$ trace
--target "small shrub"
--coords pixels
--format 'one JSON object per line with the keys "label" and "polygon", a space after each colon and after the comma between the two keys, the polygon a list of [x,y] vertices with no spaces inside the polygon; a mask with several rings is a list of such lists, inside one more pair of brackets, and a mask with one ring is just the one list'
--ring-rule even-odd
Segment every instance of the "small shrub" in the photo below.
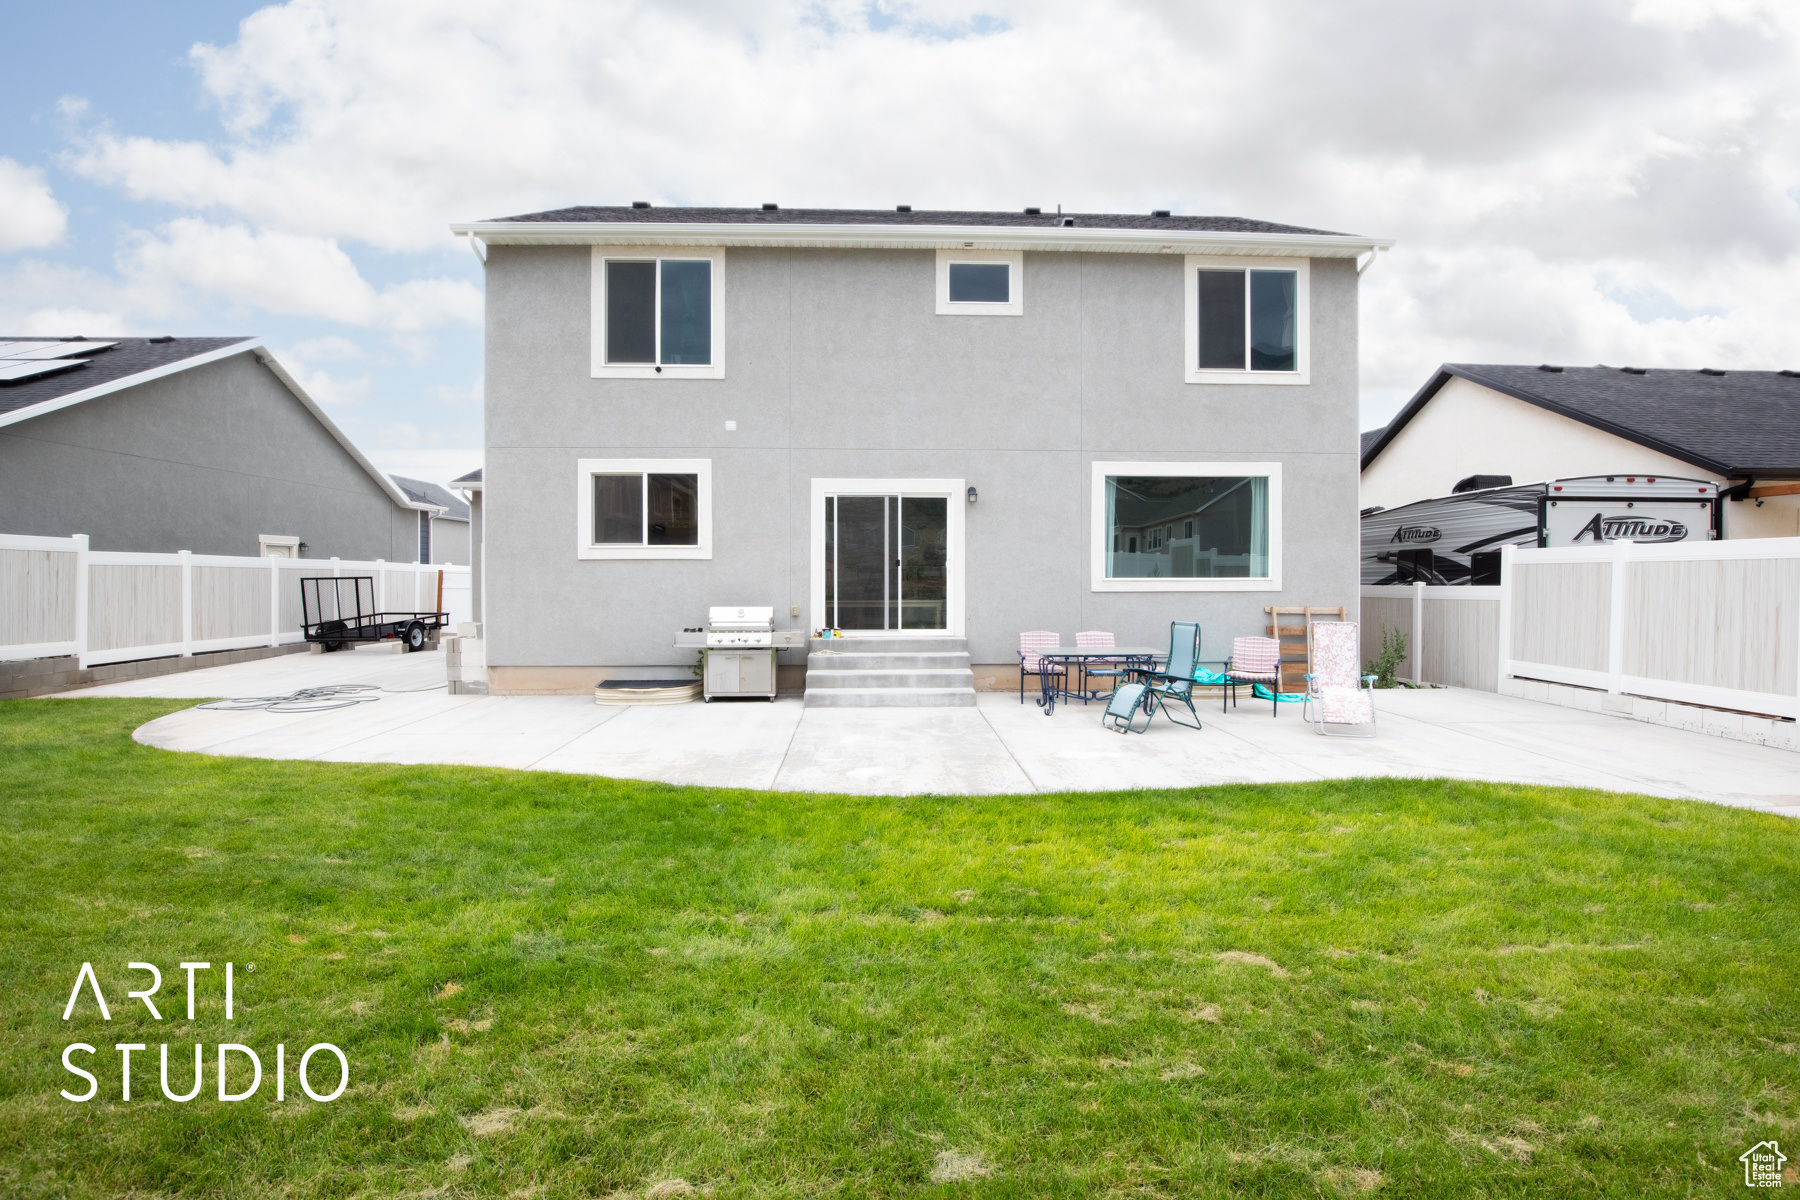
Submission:
{"label": "small shrub", "polygon": [[1382,651],[1378,657],[1365,663],[1365,674],[1377,676],[1374,687],[1388,689],[1404,686],[1395,678],[1399,663],[1406,658],[1408,645],[1407,638],[1399,629],[1390,627],[1383,632]]}

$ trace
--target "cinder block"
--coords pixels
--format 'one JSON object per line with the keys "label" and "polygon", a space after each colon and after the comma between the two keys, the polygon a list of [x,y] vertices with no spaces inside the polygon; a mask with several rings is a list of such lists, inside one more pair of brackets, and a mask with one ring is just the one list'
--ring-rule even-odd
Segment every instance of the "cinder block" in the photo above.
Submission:
{"label": "cinder block", "polygon": [[1635,698],[1627,695],[1607,693],[1602,696],[1602,709],[1607,712],[1629,714],[1634,712]]}
{"label": "cinder block", "polygon": [[1740,717],[1742,732],[1741,739],[1757,744],[1767,744],[1773,731],[1774,722],[1771,718],[1746,715]]}
{"label": "cinder block", "polygon": [[1743,718],[1741,714],[1719,712],[1711,710],[1702,710],[1702,731],[1712,734],[1727,736],[1741,736],[1743,732]]}
{"label": "cinder block", "polygon": [[1666,701],[1652,699],[1644,697],[1633,697],[1632,714],[1636,719],[1653,723],[1666,724],[1668,720],[1668,705]]}

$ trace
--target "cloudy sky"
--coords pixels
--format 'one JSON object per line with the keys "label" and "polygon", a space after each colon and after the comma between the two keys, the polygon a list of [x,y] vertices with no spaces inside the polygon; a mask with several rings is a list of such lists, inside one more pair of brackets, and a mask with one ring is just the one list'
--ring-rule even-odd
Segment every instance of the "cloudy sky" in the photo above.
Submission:
{"label": "cloudy sky", "polygon": [[262,334],[382,467],[441,481],[480,462],[480,268],[447,223],[579,203],[978,207],[1231,214],[1399,238],[1363,284],[1363,426],[1381,425],[1441,360],[1778,368],[1800,364],[1800,5],[1790,0],[1505,0],[1496,3],[1083,0],[770,3],[432,0],[303,0],[267,7],[213,0],[151,6],[67,1],[8,10],[9,66],[0,79],[0,333]]}

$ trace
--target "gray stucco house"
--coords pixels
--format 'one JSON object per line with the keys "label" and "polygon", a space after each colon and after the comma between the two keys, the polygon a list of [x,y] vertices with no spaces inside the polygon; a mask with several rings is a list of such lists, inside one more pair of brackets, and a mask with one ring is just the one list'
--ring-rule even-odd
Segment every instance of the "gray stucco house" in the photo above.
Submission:
{"label": "gray stucco house", "polygon": [[416,561],[422,527],[442,506],[410,498],[364,457],[257,338],[15,338],[0,338],[0,532],[45,536],[88,535],[94,550]]}
{"label": "gray stucco house", "polygon": [[442,485],[391,474],[390,478],[411,503],[424,506],[419,513],[419,542],[416,560],[425,563],[450,563],[467,566],[470,562],[470,506],[467,502]]}
{"label": "gray stucco house", "polygon": [[[652,677],[693,659],[673,649],[676,631],[705,623],[709,605],[774,605],[778,629],[842,628],[869,669],[838,694],[844,703],[973,702],[969,686],[1013,686],[1021,631],[1112,630],[1119,643],[1166,644],[1171,619],[1199,620],[1205,657],[1223,657],[1233,636],[1264,631],[1267,605],[1358,605],[1358,273],[1390,241],[1234,218],[990,212],[665,208],[580,207],[452,226],[475,241],[486,262],[486,447],[479,536],[488,679],[494,692],[584,691],[604,677]],[[813,646],[808,702],[821,701],[827,664]],[[782,670],[798,683],[800,655]]]}

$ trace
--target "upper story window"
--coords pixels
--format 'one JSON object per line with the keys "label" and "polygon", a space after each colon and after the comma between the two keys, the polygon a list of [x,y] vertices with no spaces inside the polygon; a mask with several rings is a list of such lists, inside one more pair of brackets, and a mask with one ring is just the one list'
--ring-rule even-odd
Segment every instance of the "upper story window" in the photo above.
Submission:
{"label": "upper story window", "polygon": [[1023,315],[1023,292],[1022,251],[937,250],[936,314],[941,315]]}
{"label": "upper story window", "polygon": [[723,378],[724,252],[718,249],[633,250],[629,248],[595,247],[592,262],[592,373],[593,377],[658,378]]}
{"label": "upper story window", "polygon": [[589,559],[705,559],[711,557],[711,460],[583,459],[578,462],[578,557]]}
{"label": "upper story window", "polygon": [[1309,262],[1303,259],[1256,259],[1185,255],[1186,382],[1196,383],[1304,384],[1309,382]]}

